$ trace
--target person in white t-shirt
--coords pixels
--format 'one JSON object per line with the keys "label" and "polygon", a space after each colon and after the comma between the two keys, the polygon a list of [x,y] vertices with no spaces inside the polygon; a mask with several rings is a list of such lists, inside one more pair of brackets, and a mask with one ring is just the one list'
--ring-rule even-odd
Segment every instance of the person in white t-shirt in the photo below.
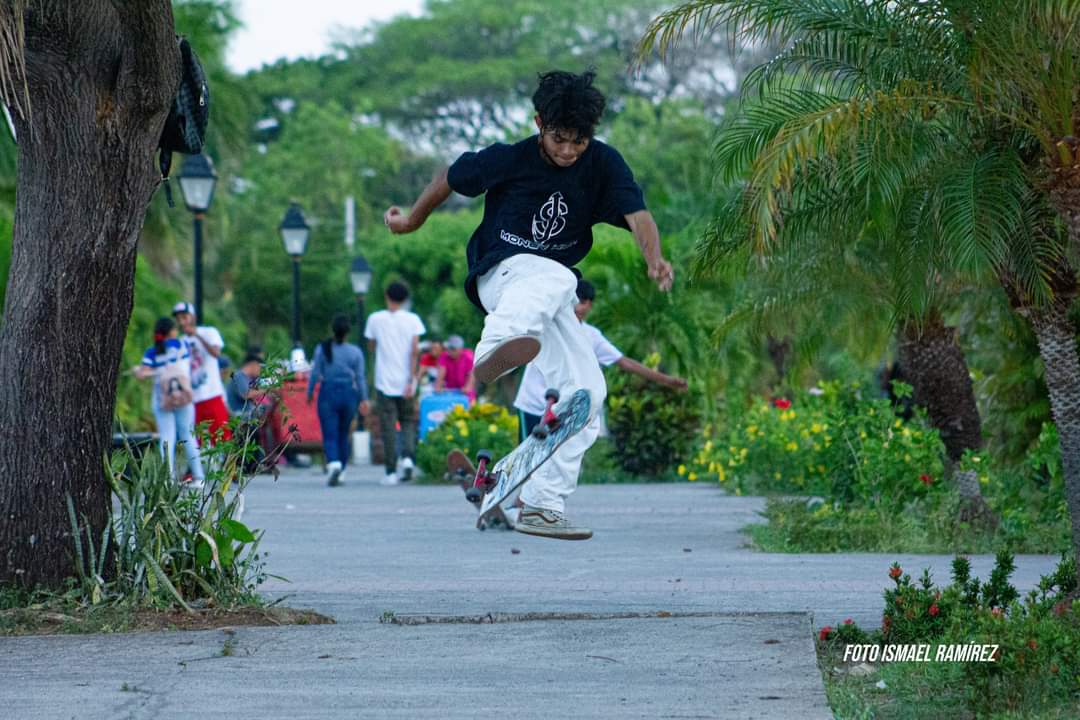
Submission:
{"label": "person in white t-shirt", "polygon": [[[409,295],[408,288],[399,281],[388,285],[385,293],[386,309],[373,313],[367,320],[364,336],[369,340],[369,355],[374,357],[375,371],[376,407],[382,433],[386,474],[381,483],[391,485],[411,479],[414,467],[417,425],[416,389],[417,364],[419,357],[419,338],[426,330],[420,317],[404,308]],[[396,427],[400,423],[402,447],[398,448]]]}
{"label": "person in white t-shirt", "polygon": [[[574,312],[586,332],[599,364],[604,367],[615,366],[655,383],[681,391],[687,390],[687,381],[655,370],[627,357],[606,338],[599,329],[584,321],[592,309],[596,294],[595,287],[589,282],[583,279],[577,283],[577,303],[574,308]],[[545,393],[549,385],[535,363],[529,363],[526,368],[513,405],[519,412],[520,439],[524,441],[542,417],[546,408]],[[565,497],[576,488],[580,462],[576,467],[564,466],[556,462],[553,466],[561,471],[556,475],[535,474],[529,482],[549,482],[557,492]],[[508,503],[504,508],[504,514],[512,523],[515,516],[513,504]]]}
{"label": "person in white t-shirt", "polygon": [[231,439],[229,424],[230,415],[225,399],[225,388],[221,376],[219,360],[224,344],[223,338],[217,329],[211,326],[198,326],[194,306],[184,301],[173,306],[173,313],[191,353],[191,378],[193,399],[195,404],[195,426],[207,422],[210,444],[214,445],[220,440]]}

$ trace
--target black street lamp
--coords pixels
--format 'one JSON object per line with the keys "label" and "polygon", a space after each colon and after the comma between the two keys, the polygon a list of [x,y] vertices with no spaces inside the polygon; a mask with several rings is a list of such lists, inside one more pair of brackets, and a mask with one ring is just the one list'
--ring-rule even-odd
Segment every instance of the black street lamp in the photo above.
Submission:
{"label": "black street lamp", "polygon": [[362,349],[365,317],[365,297],[370,288],[373,275],[372,270],[365,257],[361,254],[352,261],[350,275],[351,286],[356,297],[358,309],[357,321],[358,331],[358,344]]}
{"label": "black street lamp", "polygon": [[300,339],[300,308],[299,293],[300,275],[299,270],[301,258],[305,252],[310,234],[310,228],[306,221],[298,203],[292,201],[279,228],[285,249],[293,262],[293,326],[292,331],[294,348],[302,347]]}
{"label": "black street lamp", "polygon": [[186,207],[193,213],[194,231],[194,303],[197,316],[201,318],[203,314],[202,269],[202,225],[205,214],[208,210],[212,201],[217,178],[211,159],[206,154],[186,155],[179,178],[179,182]]}

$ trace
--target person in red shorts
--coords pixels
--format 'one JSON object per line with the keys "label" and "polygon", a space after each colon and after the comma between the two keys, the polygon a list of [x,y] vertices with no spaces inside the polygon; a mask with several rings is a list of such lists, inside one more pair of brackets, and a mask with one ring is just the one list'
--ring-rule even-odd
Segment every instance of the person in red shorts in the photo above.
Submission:
{"label": "person in red shorts", "polygon": [[173,307],[173,314],[190,350],[192,395],[195,403],[195,426],[208,422],[209,441],[212,445],[232,437],[228,425],[230,415],[225,400],[225,389],[222,381],[219,360],[225,342],[218,330],[211,326],[198,326],[194,307],[190,303],[180,302]]}

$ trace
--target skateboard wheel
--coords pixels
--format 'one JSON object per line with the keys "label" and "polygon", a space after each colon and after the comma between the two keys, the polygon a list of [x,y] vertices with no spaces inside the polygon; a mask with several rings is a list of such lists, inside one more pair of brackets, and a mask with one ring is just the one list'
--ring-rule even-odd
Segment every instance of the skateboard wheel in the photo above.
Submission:
{"label": "skateboard wheel", "polygon": [[492,454],[490,450],[482,449],[478,451],[476,456],[478,465],[482,461],[490,463],[492,460]]}
{"label": "skateboard wheel", "polygon": [[484,494],[480,487],[473,486],[468,489],[465,494],[466,498],[469,502],[476,503],[481,501]]}
{"label": "skateboard wheel", "polygon": [[559,390],[552,388],[548,388],[545,392],[545,399],[554,402],[558,402],[560,397]]}
{"label": "skateboard wheel", "polygon": [[540,440],[545,440],[548,436],[548,429],[543,423],[539,423],[533,428],[532,435],[536,438]]}

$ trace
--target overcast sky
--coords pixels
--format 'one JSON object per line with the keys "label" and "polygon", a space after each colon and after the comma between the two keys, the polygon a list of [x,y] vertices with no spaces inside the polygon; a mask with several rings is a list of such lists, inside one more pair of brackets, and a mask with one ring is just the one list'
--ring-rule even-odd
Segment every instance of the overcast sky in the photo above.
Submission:
{"label": "overcast sky", "polygon": [[244,26],[231,41],[228,56],[229,67],[236,72],[244,72],[283,57],[292,59],[303,56],[315,57],[327,53],[331,31],[336,27],[360,28],[375,20],[386,20],[400,14],[419,14],[424,0],[300,0],[238,0],[237,9]]}

